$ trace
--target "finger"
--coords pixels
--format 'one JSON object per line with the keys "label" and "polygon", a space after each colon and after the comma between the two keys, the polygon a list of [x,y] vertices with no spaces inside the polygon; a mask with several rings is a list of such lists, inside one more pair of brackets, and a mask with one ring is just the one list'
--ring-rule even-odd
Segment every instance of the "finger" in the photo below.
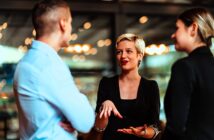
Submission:
{"label": "finger", "polygon": [[115,107],[113,110],[114,115],[122,119],[123,117]]}
{"label": "finger", "polygon": [[128,131],[125,129],[119,129],[116,131],[123,133],[128,134]]}
{"label": "finger", "polygon": [[128,134],[133,134],[132,130],[130,129],[125,129],[125,132]]}
{"label": "finger", "polygon": [[112,108],[110,107],[108,111],[108,118],[111,114]]}
{"label": "finger", "polygon": [[104,113],[104,117],[107,118],[108,118],[108,107],[106,107]]}
{"label": "finger", "polygon": [[132,130],[134,135],[139,136],[143,136],[144,135],[144,131],[141,130],[133,127],[131,128]]}
{"label": "finger", "polygon": [[139,129],[132,127],[129,128],[131,129],[133,133],[137,134],[139,131]]}
{"label": "finger", "polygon": [[133,132],[137,131],[137,128],[131,127],[130,128]]}
{"label": "finger", "polygon": [[62,122],[59,122],[59,124],[62,128],[63,127],[66,125]]}
{"label": "finger", "polygon": [[73,132],[75,130],[71,125],[66,123],[61,122],[59,123],[62,128],[69,132]]}
{"label": "finger", "polygon": [[104,117],[105,119],[105,115],[106,107],[104,104],[103,106],[101,114],[102,112],[101,117],[101,118]]}
{"label": "finger", "polygon": [[104,110],[102,110],[99,116],[100,120],[102,118],[104,114]]}
{"label": "finger", "polygon": [[146,129],[148,127],[147,124],[144,124],[144,128]]}
{"label": "finger", "polygon": [[117,129],[117,133],[118,132],[124,133],[124,130],[122,129]]}
{"label": "finger", "polygon": [[137,126],[139,127],[134,127],[137,129],[142,131],[143,129],[144,131],[144,126]]}

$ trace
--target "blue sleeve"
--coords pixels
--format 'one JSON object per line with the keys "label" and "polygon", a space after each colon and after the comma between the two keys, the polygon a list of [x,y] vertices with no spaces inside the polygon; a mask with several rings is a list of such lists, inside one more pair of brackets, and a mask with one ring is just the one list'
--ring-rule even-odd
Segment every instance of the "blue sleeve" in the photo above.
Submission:
{"label": "blue sleeve", "polygon": [[89,132],[92,127],[93,127],[95,119],[95,115],[94,111],[89,102],[86,96],[81,93],[80,93],[75,84],[69,70],[66,66],[60,65],[56,67],[55,66],[54,70],[46,70],[42,72],[43,76],[39,76],[44,78],[39,81],[43,81],[41,86],[39,87],[45,87],[46,92],[50,94],[45,94],[47,100],[57,108],[72,125],[76,130],[84,133]]}

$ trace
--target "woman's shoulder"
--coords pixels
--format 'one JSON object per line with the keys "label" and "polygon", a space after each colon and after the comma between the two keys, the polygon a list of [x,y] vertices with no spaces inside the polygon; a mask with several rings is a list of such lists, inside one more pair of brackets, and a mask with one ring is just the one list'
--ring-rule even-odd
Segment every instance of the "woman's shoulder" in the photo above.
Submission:
{"label": "woman's shoulder", "polygon": [[141,88],[140,88],[146,96],[147,94],[150,99],[150,97],[154,98],[153,97],[155,98],[159,96],[159,90],[158,83],[154,80],[143,77],[141,77],[141,85],[140,83]]}
{"label": "woman's shoulder", "polygon": [[143,84],[147,84],[151,85],[152,84],[153,85],[158,83],[155,81],[156,80],[146,78],[146,77],[141,76],[141,83]]}
{"label": "woman's shoulder", "polygon": [[173,64],[171,70],[172,68],[172,72],[176,71],[180,72],[179,71],[181,72],[182,71],[186,72],[184,71],[191,70],[194,66],[194,61],[189,57],[186,57],[182,58],[178,60]]}
{"label": "woman's shoulder", "polygon": [[180,67],[181,66],[182,67],[184,65],[188,65],[192,63],[192,58],[191,58],[187,56],[186,57],[179,59],[176,61],[175,62],[173,65],[175,67]]}
{"label": "woman's shoulder", "polygon": [[113,75],[115,76],[104,76],[101,78],[101,82],[108,83],[113,83],[113,82],[118,80],[118,75]]}

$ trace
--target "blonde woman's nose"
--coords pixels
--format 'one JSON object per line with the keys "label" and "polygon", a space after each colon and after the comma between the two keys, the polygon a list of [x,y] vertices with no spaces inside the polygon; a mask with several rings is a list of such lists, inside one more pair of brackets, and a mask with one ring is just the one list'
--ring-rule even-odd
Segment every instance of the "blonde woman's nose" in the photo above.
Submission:
{"label": "blonde woman's nose", "polygon": [[123,58],[127,56],[127,54],[124,50],[124,52],[122,52],[122,56]]}

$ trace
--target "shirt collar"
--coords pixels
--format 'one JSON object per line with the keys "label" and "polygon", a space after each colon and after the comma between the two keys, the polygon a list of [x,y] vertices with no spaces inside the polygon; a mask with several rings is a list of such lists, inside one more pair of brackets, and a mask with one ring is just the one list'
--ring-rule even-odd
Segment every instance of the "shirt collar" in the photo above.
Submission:
{"label": "shirt collar", "polygon": [[57,54],[57,53],[51,46],[46,43],[42,42],[43,41],[34,40],[32,43],[31,47],[32,49],[36,49],[46,53],[53,53]]}
{"label": "shirt collar", "polygon": [[192,56],[200,54],[204,54],[211,53],[211,51],[209,47],[207,46],[201,46],[203,47],[199,47],[193,50],[189,55],[190,56]]}

